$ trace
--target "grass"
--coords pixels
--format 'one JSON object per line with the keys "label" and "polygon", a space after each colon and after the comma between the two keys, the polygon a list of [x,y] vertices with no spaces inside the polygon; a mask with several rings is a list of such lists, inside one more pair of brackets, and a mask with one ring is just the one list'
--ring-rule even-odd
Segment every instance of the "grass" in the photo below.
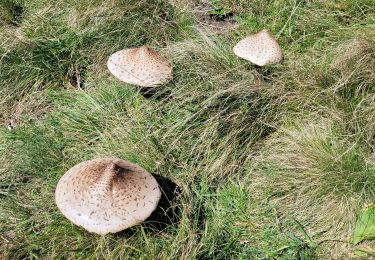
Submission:
{"label": "grass", "polygon": [[[206,1],[82,1],[8,0],[0,3],[0,121],[4,126],[0,133],[0,258],[73,258],[210,259],[330,259],[354,257],[358,250],[371,252],[375,245],[370,240],[355,246],[350,243],[357,216],[365,204],[373,203],[375,192],[375,86],[374,1],[252,1],[214,1],[218,7],[230,9],[236,24],[218,34],[196,20],[194,10]],[[170,208],[162,220],[152,219],[123,232],[102,237],[90,234],[70,223],[58,210],[54,202],[54,190],[60,177],[74,164],[99,156],[116,156],[137,163],[152,173],[167,178],[179,187],[180,195],[164,207]],[[173,61],[174,80],[147,94],[112,77],[106,69],[106,60],[113,51],[144,44],[151,45]],[[235,43],[243,37],[266,27],[278,37],[284,52],[284,61],[280,64],[260,68],[236,57],[231,50]],[[17,120],[15,132],[9,133],[5,126],[9,117]]]}

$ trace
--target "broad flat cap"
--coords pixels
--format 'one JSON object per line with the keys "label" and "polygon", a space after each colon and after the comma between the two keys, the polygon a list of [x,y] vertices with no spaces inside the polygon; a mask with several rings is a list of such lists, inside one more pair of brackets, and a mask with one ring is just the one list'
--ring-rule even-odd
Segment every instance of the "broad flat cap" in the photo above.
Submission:
{"label": "broad flat cap", "polygon": [[145,170],[139,166],[121,159],[113,158],[101,158],[82,162],[78,164],[66,172],[59,181],[56,189],[55,196],[57,206],[66,217],[75,224],[84,228],[90,232],[101,234],[114,233],[130,227],[142,222],[151,215],[156,208],[161,196],[159,186],[155,178]]}
{"label": "broad flat cap", "polygon": [[265,66],[263,65],[273,64],[281,62],[282,58],[282,51],[279,45],[276,40],[273,36],[269,31],[265,29],[257,33],[249,36],[243,39],[235,45],[233,49],[234,53],[238,56],[251,62],[259,66]]}
{"label": "broad flat cap", "polygon": [[172,67],[170,63],[166,58],[162,56],[156,51],[146,46],[141,46],[143,47],[121,50],[111,55],[107,63],[108,69],[115,77],[124,82],[144,87],[151,87],[165,83],[172,79]]}

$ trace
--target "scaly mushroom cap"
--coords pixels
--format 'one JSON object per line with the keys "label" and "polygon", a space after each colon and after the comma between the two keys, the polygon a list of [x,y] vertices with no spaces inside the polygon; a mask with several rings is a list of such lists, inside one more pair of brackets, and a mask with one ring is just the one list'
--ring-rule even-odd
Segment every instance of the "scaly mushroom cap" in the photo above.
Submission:
{"label": "scaly mushroom cap", "polygon": [[101,234],[114,233],[130,227],[142,222],[151,215],[160,200],[161,194],[157,181],[152,175],[142,168],[134,164],[120,159],[110,158],[101,158],[82,162],[75,166],[65,173],[59,181],[56,189],[55,196],[57,206],[66,217],[75,224],[84,228],[90,232]]}
{"label": "scaly mushroom cap", "polygon": [[107,63],[109,71],[117,78],[124,82],[144,87],[148,87],[162,84],[168,82],[172,77],[172,67],[169,61],[158,53],[158,52],[146,46],[143,46],[139,48],[128,49],[119,51],[111,55]]}
{"label": "scaly mushroom cap", "polygon": [[263,66],[269,64],[273,64],[281,62],[282,58],[282,51],[279,45],[276,40],[269,31],[265,30],[265,29],[257,33],[249,36],[243,39],[237,43],[233,50],[236,55],[253,63],[259,66]]}

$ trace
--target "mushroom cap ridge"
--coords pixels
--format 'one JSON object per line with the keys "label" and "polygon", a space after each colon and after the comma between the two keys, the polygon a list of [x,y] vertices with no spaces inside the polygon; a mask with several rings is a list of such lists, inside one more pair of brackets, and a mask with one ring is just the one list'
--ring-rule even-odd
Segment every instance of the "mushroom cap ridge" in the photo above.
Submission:
{"label": "mushroom cap ridge", "polygon": [[107,66],[109,70],[115,77],[124,82],[144,87],[151,87],[165,83],[171,79],[172,79],[172,66],[169,61],[158,52],[147,46],[141,46],[143,47],[121,50],[116,52],[110,56],[107,62]]}
{"label": "mushroom cap ridge", "polygon": [[264,29],[264,30],[249,36],[245,38],[240,41],[234,46],[233,50],[236,55],[253,63],[259,66],[263,66],[269,64],[273,64],[281,62],[282,58],[282,50],[274,37],[268,30]]}
{"label": "mushroom cap ridge", "polygon": [[114,233],[130,227],[142,222],[149,217],[156,208],[161,196],[159,186],[155,178],[149,173],[138,165],[116,158],[100,158],[79,163],[66,172],[59,181],[55,193],[55,197],[57,206],[66,217],[75,224],[84,228],[90,232],[101,234]]}

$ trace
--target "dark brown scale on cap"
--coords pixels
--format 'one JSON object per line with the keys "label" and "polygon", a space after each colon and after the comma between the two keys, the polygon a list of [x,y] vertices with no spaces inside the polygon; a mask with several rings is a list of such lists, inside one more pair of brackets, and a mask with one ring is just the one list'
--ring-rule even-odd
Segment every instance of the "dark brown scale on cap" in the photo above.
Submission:
{"label": "dark brown scale on cap", "polygon": [[143,46],[138,48],[128,49],[119,51],[111,55],[107,63],[108,69],[115,77],[124,82],[144,87],[156,86],[167,82],[172,79],[172,67],[169,61],[158,53],[158,52],[146,46]]}
{"label": "dark brown scale on cap", "polygon": [[[58,183],[55,194],[56,202],[58,207],[65,216],[75,224],[81,226],[91,232],[101,234],[114,233],[130,227],[144,221],[155,209],[160,199],[161,193],[157,182],[153,176],[139,166],[126,161],[114,158],[101,158],[83,162],[75,166],[65,173]],[[129,185],[136,185],[136,190],[132,189]],[[140,197],[142,204],[145,207],[139,207],[140,203]],[[145,183],[147,183],[149,188],[145,188]]]}
{"label": "dark brown scale on cap", "polygon": [[282,58],[282,51],[279,45],[276,40],[273,36],[269,31],[265,29],[257,33],[249,36],[237,43],[233,50],[236,55],[253,63],[259,66],[265,66],[263,65],[273,64],[281,62]]}

